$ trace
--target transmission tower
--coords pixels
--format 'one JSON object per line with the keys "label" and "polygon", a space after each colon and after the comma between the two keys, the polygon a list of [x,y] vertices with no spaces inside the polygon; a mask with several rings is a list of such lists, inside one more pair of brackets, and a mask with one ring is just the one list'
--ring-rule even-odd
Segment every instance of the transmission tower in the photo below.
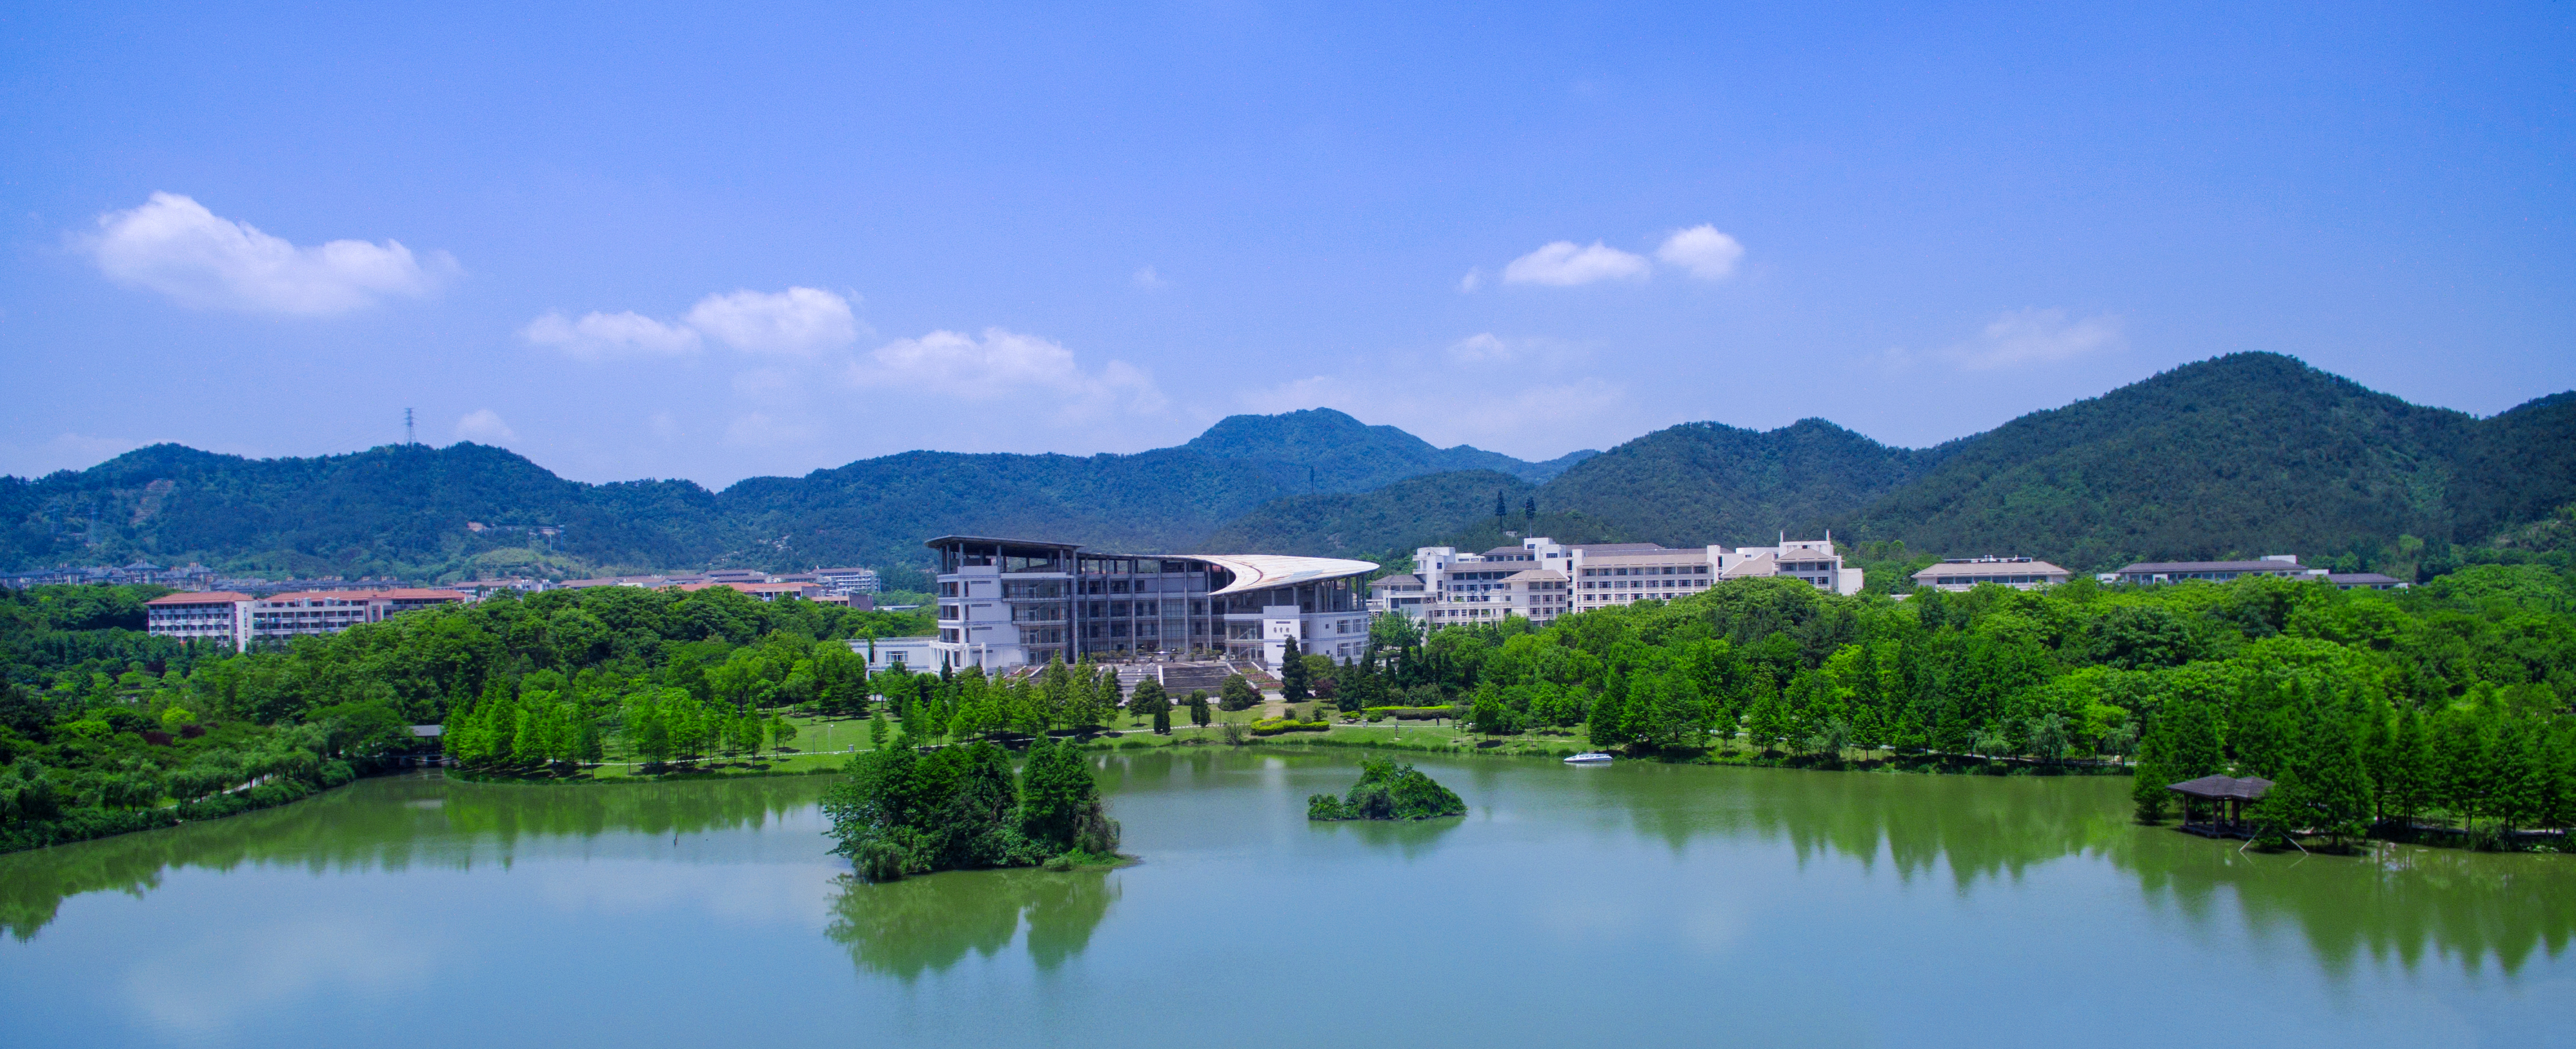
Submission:
{"label": "transmission tower", "polygon": [[414,411],[410,408],[405,408],[405,446],[411,446],[416,445],[414,426]]}

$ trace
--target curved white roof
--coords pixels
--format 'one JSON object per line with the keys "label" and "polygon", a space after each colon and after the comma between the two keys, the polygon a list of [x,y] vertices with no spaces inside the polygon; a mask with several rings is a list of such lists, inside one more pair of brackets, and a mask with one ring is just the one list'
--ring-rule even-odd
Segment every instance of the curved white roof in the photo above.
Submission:
{"label": "curved white roof", "polygon": [[1200,555],[1184,555],[1224,567],[1234,574],[1234,582],[1214,592],[1213,596],[1314,582],[1375,571],[1376,563],[1345,559],[1276,555]]}

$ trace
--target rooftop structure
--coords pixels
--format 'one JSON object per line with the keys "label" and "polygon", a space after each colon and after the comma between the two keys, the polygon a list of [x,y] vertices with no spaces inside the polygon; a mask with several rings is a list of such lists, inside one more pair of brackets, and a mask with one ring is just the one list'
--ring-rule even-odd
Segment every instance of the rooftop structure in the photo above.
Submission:
{"label": "rooftop structure", "polygon": [[1358,656],[1366,637],[1367,618],[1357,579],[1378,567],[1365,561],[1255,554],[1194,555],[1096,553],[1075,544],[974,536],[943,536],[926,542],[938,555],[938,639],[932,647],[941,666],[1001,669],[1057,659],[1216,656],[1278,668],[1288,639],[1296,639],[1304,652],[1346,659]]}
{"label": "rooftop structure", "polygon": [[2133,563],[2101,577],[2103,582],[2152,585],[2197,580],[2223,582],[2249,576],[2265,576],[2295,579],[2323,578],[2327,573],[2325,569],[2301,566],[2296,555],[2268,555],[2258,560],[2156,562]]}
{"label": "rooftop structure", "polygon": [[1918,571],[1912,578],[1917,586],[1927,586],[1946,591],[1963,591],[1980,584],[1991,584],[2026,590],[2064,583],[2073,577],[2070,571],[2050,563],[2026,557],[1985,557],[1947,560]]}

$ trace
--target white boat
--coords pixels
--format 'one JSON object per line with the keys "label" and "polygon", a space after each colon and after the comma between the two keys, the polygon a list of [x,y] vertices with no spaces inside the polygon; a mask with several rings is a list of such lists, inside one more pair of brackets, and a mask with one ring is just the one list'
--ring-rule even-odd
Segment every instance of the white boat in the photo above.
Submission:
{"label": "white boat", "polygon": [[1564,763],[1576,765],[1605,764],[1612,762],[1614,756],[1603,752],[1583,752],[1564,759]]}

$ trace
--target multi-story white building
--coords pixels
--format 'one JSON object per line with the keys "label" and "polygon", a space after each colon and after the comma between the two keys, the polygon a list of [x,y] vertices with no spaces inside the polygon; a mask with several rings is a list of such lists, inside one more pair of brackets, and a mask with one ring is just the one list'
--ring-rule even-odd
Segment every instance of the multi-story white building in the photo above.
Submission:
{"label": "multi-story white building", "polygon": [[1077,544],[947,535],[927,542],[938,555],[938,638],[932,647],[942,666],[1002,669],[1056,659],[1223,656],[1278,668],[1288,639],[1296,639],[1304,652],[1348,659],[1361,653],[1369,624],[1358,579],[1378,566],[1365,561],[1266,555],[1131,555],[1087,552]]}
{"label": "multi-story white building", "polygon": [[1372,610],[1415,616],[1432,626],[1497,621],[1512,614],[1543,623],[1563,614],[1642,600],[1667,600],[1696,593],[1727,579],[1786,576],[1838,594],[1855,594],[1863,586],[1863,572],[1845,566],[1829,540],[1784,541],[1772,547],[1670,549],[1656,544],[1559,544],[1546,537],[1532,537],[1515,546],[1464,554],[1451,547],[1420,547],[1415,554],[1416,574],[1389,576],[1372,583]]}
{"label": "multi-story white building", "polygon": [[282,593],[260,598],[238,593],[181,593],[146,602],[148,633],[185,640],[220,641],[243,651],[255,642],[288,640],[294,637],[335,633],[361,623],[380,622],[403,611],[469,600],[465,593],[442,589],[401,588],[382,590],[335,590]]}
{"label": "multi-story white building", "polygon": [[847,568],[817,568],[808,573],[814,581],[823,585],[826,593],[848,594],[853,593],[875,594],[881,591],[881,580],[877,571],[867,568],[851,567]]}
{"label": "multi-story white building", "polygon": [[242,630],[241,609],[255,600],[251,594],[227,591],[173,593],[146,603],[147,633],[183,641],[210,641],[238,647]]}

